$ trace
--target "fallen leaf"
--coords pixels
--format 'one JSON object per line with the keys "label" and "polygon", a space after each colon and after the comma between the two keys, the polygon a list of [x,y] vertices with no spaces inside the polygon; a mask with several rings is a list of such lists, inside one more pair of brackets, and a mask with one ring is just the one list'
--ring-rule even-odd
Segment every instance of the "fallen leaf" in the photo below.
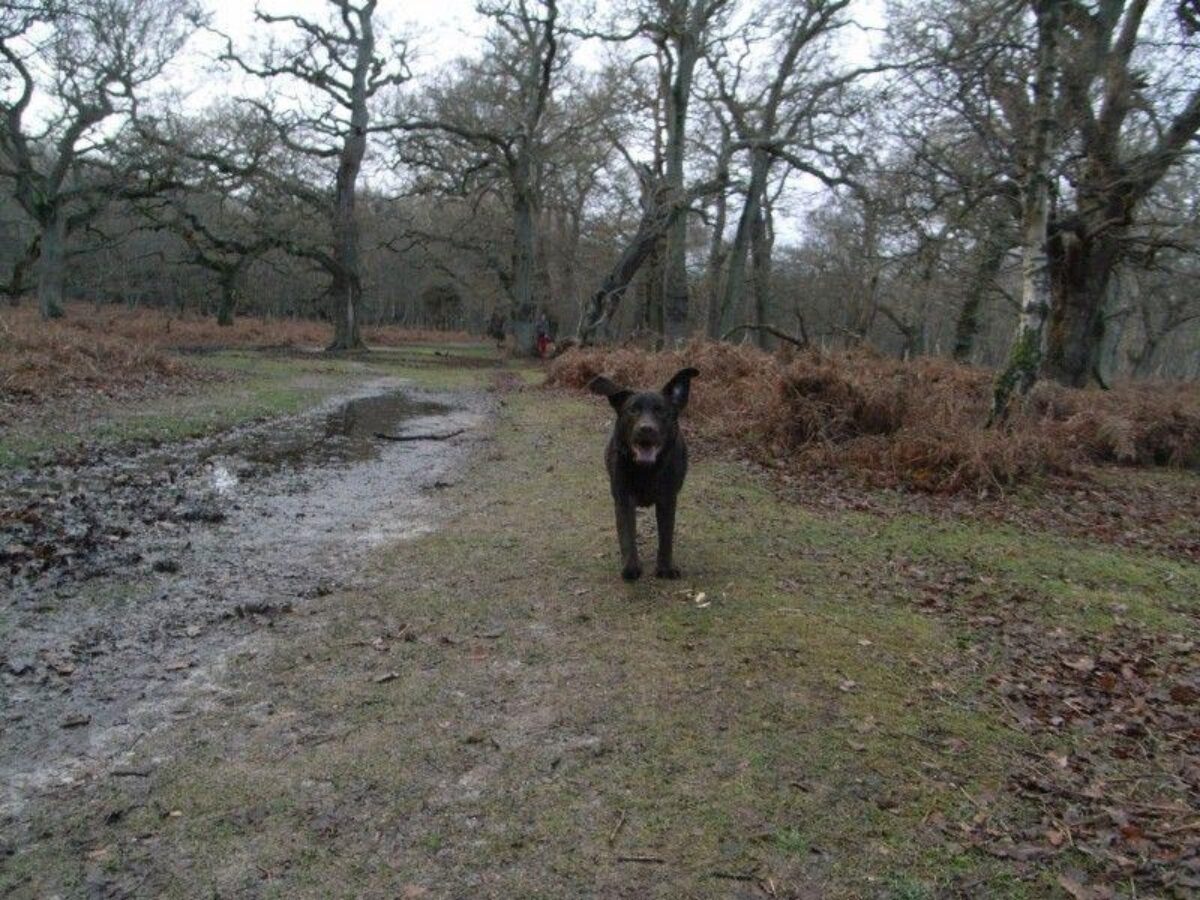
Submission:
{"label": "fallen leaf", "polygon": [[1070,896],[1076,900],[1096,900],[1097,894],[1091,888],[1086,886],[1075,878],[1065,874],[1060,874],[1058,880],[1059,884]]}
{"label": "fallen leaf", "polygon": [[1193,686],[1186,684],[1177,684],[1172,687],[1169,692],[1170,698],[1175,702],[1185,705],[1193,705],[1200,697],[1200,692]]}

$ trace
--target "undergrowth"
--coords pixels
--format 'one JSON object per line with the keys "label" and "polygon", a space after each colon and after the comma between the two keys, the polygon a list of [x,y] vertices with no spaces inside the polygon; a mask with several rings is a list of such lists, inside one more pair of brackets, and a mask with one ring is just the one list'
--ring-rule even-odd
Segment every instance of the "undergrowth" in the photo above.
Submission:
{"label": "undergrowth", "polygon": [[991,371],[931,356],[903,362],[868,350],[771,354],[748,346],[696,341],[681,350],[657,353],[631,348],[572,349],[550,365],[549,384],[582,389],[598,373],[635,387],[660,386],[680,367],[693,364],[701,370],[688,413],[703,436],[738,446],[761,462],[798,468],[848,470],[877,486],[902,486],[937,493],[1006,486],[1044,474],[1074,474],[1080,466],[1102,463],[1200,468],[1200,387],[1183,383],[1143,382],[1120,385],[1109,391],[1070,389],[1046,382],[1038,384],[1004,428],[985,428],[993,383]]}
{"label": "undergrowth", "polygon": [[[215,319],[154,309],[130,309],[123,306],[76,303],[69,306],[65,318],[43,322],[32,306],[0,310],[0,403],[41,402],[75,392],[88,391],[110,394],[153,383],[213,377],[190,366],[167,351],[242,348],[321,348],[332,339],[332,325],[312,320],[238,317],[232,326],[220,327]],[[364,327],[363,337],[369,346],[396,346],[405,344],[472,340],[465,332],[443,332],[405,329],[392,326]]]}

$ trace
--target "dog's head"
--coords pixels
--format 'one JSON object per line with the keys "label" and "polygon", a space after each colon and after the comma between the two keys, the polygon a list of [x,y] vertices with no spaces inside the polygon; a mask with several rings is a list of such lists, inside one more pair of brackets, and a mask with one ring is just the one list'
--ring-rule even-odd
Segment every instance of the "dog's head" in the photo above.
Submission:
{"label": "dog's head", "polygon": [[617,414],[616,433],[619,451],[631,457],[637,465],[654,465],[662,452],[676,437],[678,416],[688,402],[691,379],[699,374],[697,369],[688,367],[679,371],[666,383],[661,392],[649,391],[637,392],[619,386],[606,376],[596,376],[589,384],[590,390],[607,398]]}

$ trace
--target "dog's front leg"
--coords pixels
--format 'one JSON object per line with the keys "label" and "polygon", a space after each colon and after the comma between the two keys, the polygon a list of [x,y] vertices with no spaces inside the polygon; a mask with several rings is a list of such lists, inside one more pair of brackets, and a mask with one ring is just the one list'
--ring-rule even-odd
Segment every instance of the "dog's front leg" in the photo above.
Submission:
{"label": "dog's front leg", "polygon": [[656,506],[656,517],[658,529],[658,553],[655,573],[657,577],[673,579],[680,577],[680,570],[673,565],[673,536],[675,524],[676,497],[672,495],[659,500]]}
{"label": "dog's front leg", "polygon": [[623,566],[621,575],[625,580],[630,581],[638,579],[642,573],[636,542],[636,510],[634,500],[629,497],[617,497],[615,501],[616,523]]}

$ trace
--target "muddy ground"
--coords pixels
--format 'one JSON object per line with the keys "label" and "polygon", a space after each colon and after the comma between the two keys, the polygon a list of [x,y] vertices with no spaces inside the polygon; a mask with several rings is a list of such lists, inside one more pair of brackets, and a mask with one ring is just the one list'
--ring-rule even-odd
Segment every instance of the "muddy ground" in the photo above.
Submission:
{"label": "muddy ground", "polygon": [[[212,437],[149,449],[82,448],[57,461],[0,478],[0,504],[7,511],[0,545],[5,585],[0,660],[0,719],[5,725],[0,762],[0,816],[19,827],[27,800],[50,786],[70,786],[110,775],[140,777],[126,762],[140,740],[212,701],[227,654],[252,649],[281,616],[305,616],[305,599],[355,584],[358,563],[372,547],[422,534],[436,527],[441,509],[434,495],[448,484],[486,424],[490,405],[480,392],[437,393],[408,386],[396,379],[374,379],[302,415],[239,428]],[[446,440],[387,442],[376,433],[442,435],[463,432]]]}
{"label": "muddy ground", "polygon": [[[1191,838],[1199,815],[1200,567],[1152,535],[1126,545],[1022,517],[1020,527],[880,500],[847,505],[815,482],[801,494],[732,454],[698,443],[681,503],[677,554],[683,580],[621,583],[601,454],[610,416],[603,400],[536,388],[474,368],[460,379],[358,380],[316,410],[137,452],[87,445],[55,465],[4,474],[6,595],[3,608],[0,897],[702,898],[1189,897],[1200,884],[1200,861]],[[373,432],[440,433],[465,432],[447,441],[390,443]],[[653,553],[653,516],[639,523],[644,555]]]}

